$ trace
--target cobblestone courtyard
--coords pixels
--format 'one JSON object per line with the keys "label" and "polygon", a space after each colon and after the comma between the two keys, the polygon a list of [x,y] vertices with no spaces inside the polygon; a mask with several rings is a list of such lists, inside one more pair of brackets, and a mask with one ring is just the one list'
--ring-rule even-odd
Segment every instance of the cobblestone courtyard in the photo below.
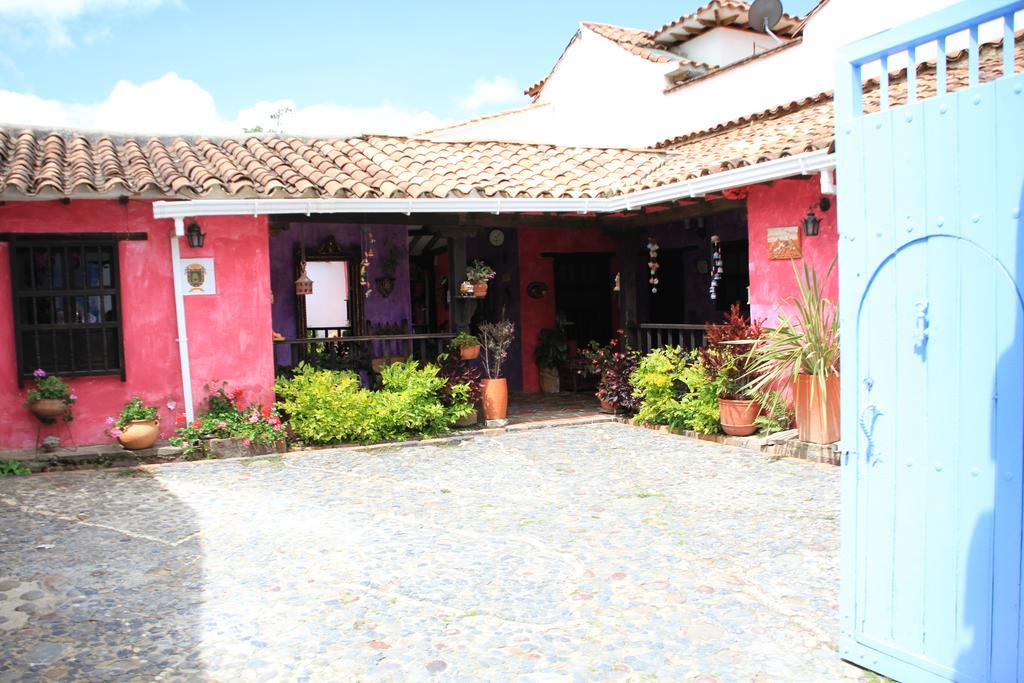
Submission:
{"label": "cobblestone courtyard", "polygon": [[860,677],[860,671],[837,660],[836,651],[838,469],[791,461],[768,462],[759,455],[616,424],[534,430],[410,447],[311,452],[266,459],[168,465],[138,470],[64,473],[0,479],[0,679],[151,679],[162,671],[166,680],[400,680],[436,678],[507,680],[832,680]]}

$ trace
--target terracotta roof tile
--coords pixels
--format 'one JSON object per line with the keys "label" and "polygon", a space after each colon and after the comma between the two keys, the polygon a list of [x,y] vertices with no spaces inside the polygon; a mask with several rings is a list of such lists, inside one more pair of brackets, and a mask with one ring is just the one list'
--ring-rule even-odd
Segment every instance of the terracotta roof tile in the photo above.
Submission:
{"label": "terracotta roof tile", "polygon": [[[702,34],[714,28],[723,26],[751,31],[748,14],[751,4],[737,0],[712,0],[705,5],[665,25],[652,33],[652,37],[662,44],[669,45],[680,43]],[[785,13],[777,26],[772,29],[774,33],[783,37],[792,37],[802,26],[802,21]]]}

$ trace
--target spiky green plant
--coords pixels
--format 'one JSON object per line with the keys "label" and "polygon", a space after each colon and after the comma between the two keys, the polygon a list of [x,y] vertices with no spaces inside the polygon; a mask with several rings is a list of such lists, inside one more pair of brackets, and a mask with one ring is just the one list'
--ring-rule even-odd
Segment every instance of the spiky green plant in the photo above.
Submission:
{"label": "spiky green plant", "polygon": [[[799,289],[799,296],[789,299],[795,310],[795,316],[780,307],[778,311],[778,322],[774,327],[766,329],[760,340],[751,350],[751,362],[748,367],[746,391],[752,395],[794,382],[799,374],[807,374],[816,377],[815,384],[825,402],[827,377],[839,374],[839,323],[835,304],[823,295],[824,283],[813,268],[804,263],[802,274],[793,266]],[[826,273],[826,279],[831,275],[834,263]]]}

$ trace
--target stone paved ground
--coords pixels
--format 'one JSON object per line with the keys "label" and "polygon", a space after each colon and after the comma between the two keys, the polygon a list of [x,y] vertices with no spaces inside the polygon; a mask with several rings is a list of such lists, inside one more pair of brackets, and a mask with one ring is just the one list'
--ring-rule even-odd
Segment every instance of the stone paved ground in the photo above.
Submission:
{"label": "stone paved ground", "polygon": [[151,679],[162,671],[164,680],[413,680],[430,678],[508,680],[832,680],[861,677],[861,672],[839,661],[835,652],[837,568],[837,470],[801,462],[769,462],[758,455],[617,424],[601,424],[530,431],[413,447],[313,452],[266,459],[163,465],[141,470],[62,473],[0,479],[0,679]]}

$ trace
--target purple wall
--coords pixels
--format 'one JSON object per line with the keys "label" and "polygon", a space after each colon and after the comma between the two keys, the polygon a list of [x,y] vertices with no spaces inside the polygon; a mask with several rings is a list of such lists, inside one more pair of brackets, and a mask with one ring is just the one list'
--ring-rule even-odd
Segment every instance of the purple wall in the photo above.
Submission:
{"label": "purple wall", "polygon": [[[274,299],[272,310],[273,329],[288,338],[297,338],[297,304],[294,292],[295,268],[295,249],[304,230],[307,255],[316,251],[330,234],[342,249],[360,250],[361,226],[353,224],[292,223],[289,230],[270,236],[271,287]],[[364,319],[372,324],[409,322],[411,318],[407,226],[371,225],[370,228],[376,240],[375,255],[371,261],[368,278],[374,290],[369,297],[364,299]],[[397,262],[394,271],[396,282],[393,293],[386,299],[376,290],[375,279],[384,275],[383,264],[392,245],[396,248]],[[275,361],[281,365],[290,363],[289,349],[278,348]]]}

